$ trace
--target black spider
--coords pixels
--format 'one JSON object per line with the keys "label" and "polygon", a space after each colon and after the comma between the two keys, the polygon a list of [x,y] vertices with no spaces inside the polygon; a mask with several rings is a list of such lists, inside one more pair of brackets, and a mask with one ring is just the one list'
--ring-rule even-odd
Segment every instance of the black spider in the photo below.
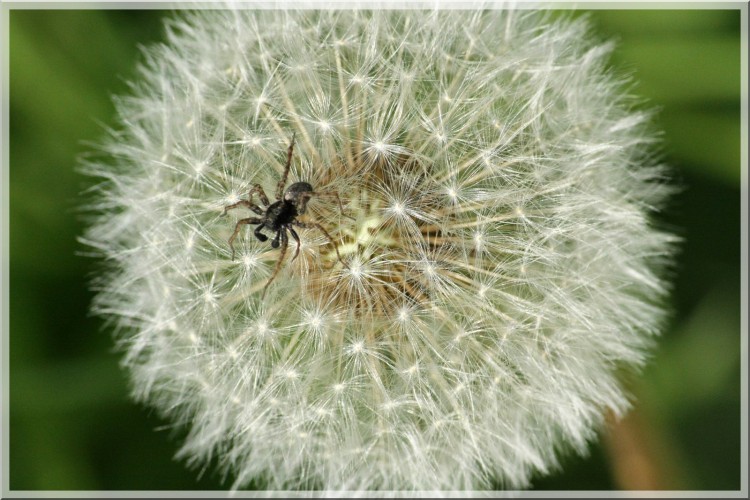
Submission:
{"label": "black spider", "polygon": [[[253,232],[257,239],[264,242],[268,240],[267,236],[261,232],[265,228],[275,232],[275,236],[271,243],[272,248],[281,247],[279,258],[273,273],[263,289],[263,298],[269,285],[275,278],[279,271],[284,258],[288,243],[287,230],[298,244],[292,262],[297,258],[300,248],[300,238],[292,226],[303,228],[316,228],[321,231],[334,247],[338,259],[344,266],[348,268],[341,258],[335,243],[329,234],[320,224],[313,222],[300,222],[297,217],[305,213],[307,202],[314,196],[323,197],[327,196],[335,197],[343,216],[343,208],[338,194],[334,191],[324,192],[316,192],[311,184],[304,182],[295,182],[284,192],[284,187],[286,183],[291,164],[293,152],[295,132],[288,148],[286,165],[281,180],[277,183],[276,198],[275,203],[270,203],[263,189],[259,184],[255,184],[249,192],[248,199],[226,206],[222,215],[226,215],[227,211],[237,207],[243,206],[262,216],[242,219],[237,222],[235,229],[228,241],[232,252],[232,260],[234,260],[235,252],[233,242],[243,225],[252,224],[259,224]],[[266,207],[265,212],[257,205],[252,202],[253,193],[258,193],[261,201]]]}

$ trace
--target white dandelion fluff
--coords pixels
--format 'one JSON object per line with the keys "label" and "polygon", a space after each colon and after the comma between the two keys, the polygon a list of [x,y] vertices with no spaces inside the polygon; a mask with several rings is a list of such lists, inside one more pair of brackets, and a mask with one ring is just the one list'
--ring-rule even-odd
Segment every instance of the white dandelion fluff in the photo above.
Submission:
{"label": "white dandelion fluff", "polygon": [[[629,405],[617,375],[640,365],[664,315],[660,303],[667,289],[660,273],[670,258],[674,237],[654,227],[650,218],[671,191],[652,156],[647,113],[635,110],[622,85],[604,69],[611,46],[590,42],[584,21],[559,20],[533,11],[252,11],[228,9],[188,13],[169,23],[166,44],[151,48],[130,96],[118,100],[119,125],[104,148],[111,159],[87,164],[88,172],[101,178],[93,207],[97,215],[84,240],[102,252],[110,266],[97,280],[96,312],[114,319],[135,395],[189,431],[179,455],[195,464],[215,459],[240,488],[259,478],[267,488],[384,489],[466,489],[528,486],[531,476],[554,468],[560,450],[584,451],[609,410],[621,415]],[[287,184],[306,181],[316,191],[340,195],[310,198],[304,214],[297,214],[299,245],[292,237],[283,261],[279,249],[257,239],[252,225],[241,225],[231,248],[228,241],[239,219],[263,217],[276,196],[294,136]],[[252,190],[256,213],[244,201]],[[256,183],[271,199],[263,204]]]}

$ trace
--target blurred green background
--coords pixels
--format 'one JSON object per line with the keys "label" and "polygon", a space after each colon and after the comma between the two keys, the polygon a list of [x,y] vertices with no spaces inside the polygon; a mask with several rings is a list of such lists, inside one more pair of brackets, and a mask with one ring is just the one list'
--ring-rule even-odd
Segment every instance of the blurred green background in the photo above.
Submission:
{"label": "blurred green background", "polygon": [[[114,124],[111,95],[127,93],[126,81],[134,77],[140,47],[163,39],[162,10],[9,10],[10,43],[9,244],[10,388],[9,485],[11,490],[209,490],[229,487],[211,467],[201,474],[172,459],[181,438],[149,410],[129,401],[126,375],[119,367],[110,332],[87,312],[92,295],[86,284],[96,265],[76,239],[84,231],[78,208],[88,181],[75,171],[78,158],[103,136],[103,126]],[[661,111],[656,120],[662,129],[665,160],[674,167],[675,181],[684,187],[659,221],[685,238],[674,274],[673,317],[646,371],[629,385],[638,402],[627,420],[612,425],[586,457],[566,456],[560,471],[534,481],[535,488],[548,490],[637,489],[738,490],[741,485],[741,420],[740,349],[741,168],[740,159],[740,15],[740,10],[601,10],[588,12],[596,36],[619,42],[611,64],[622,74],[632,74],[639,83],[633,90]]]}

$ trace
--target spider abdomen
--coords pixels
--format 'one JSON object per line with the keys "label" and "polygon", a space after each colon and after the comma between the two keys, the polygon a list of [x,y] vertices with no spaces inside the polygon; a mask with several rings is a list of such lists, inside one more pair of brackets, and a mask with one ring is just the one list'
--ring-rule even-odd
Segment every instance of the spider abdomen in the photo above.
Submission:
{"label": "spider abdomen", "polygon": [[297,182],[290,185],[286,191],[284,196],[284,200],[289,201],[293,201],[299,198],[299,195],[305,193],[313,193],[314,190],[312,185],[306,182]]}

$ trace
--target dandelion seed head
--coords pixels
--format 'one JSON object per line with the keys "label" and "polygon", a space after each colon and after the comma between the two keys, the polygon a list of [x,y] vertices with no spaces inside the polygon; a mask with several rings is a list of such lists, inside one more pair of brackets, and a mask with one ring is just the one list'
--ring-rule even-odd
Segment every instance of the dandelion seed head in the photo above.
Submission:
{"label": "dandelion seed head", "polygon": [[360,354],[364,352],[365,350],[364,346],[364,342],[360,340],[357,341],[352,343],[349,349],[353,354]]}
{"label": "dandelion seed head", "polygon": [[[564,449],[583,451],[610,412],[621,415],[629,405],[617,374],[640,366],[663,319],[661,303],[668,287],[661,276],[676,240],[651,221],[670,193],[663,167],[653,162],[647,113],[634,110],[620,83],[606,70],[611,45],[589,42],[585,21],[556,20],[534,11],[256,11],[228,9],[189,12],[169,25],[166,45],[150,48],[132,97],[119,101],[120,126],[106,146],[113,164],[91,163],[84,168],[103,179],[93,208],[100,215],[85,237],[111,264],[97,282],[96,313],[115,318],[135,397],[190,428],[180,455],[193,463],[217,460],[238,489],[263,477],[266,489],[303,488],[329,489],[452,490],[528,486],[531,476],[551,469]],[[280,252],[253,236],[254,225],[242,225],[234,241],[235,261],[227,242],[239,220],[257,215],[245,205],[222,217],[216,212],[247,198],[258,184],[273,204],[293,133],[295,142],[287,183],[309,182],[317,193],[298,220],[319,223],[331,238],[313,226],[299,229],[300,247],[292,237],[275,279],[262,297]],[[255,190],[251,202],[266,207]]]}
{"label": "dandelion seed head", "polygon": [[260,320],[256,323],[255,328],[255,330],[259,336],[264,336],[270,333],[270,328],[268,323],[264,320]]}
{"label": "dandelion seed head", "polygon": [[242,256],[242,260],[243,264],[246,269],[251,269],[255,267],[257,265],[258,261],[255,255],[247,254],[246,254]]}
{"label": "dandelion seed head", "polygon": [[399,321],[404,322],[409,321],[409,320],[411,316],[411,311],[406,307],[402,307],[398,309],[397,316],[399,320]]}

